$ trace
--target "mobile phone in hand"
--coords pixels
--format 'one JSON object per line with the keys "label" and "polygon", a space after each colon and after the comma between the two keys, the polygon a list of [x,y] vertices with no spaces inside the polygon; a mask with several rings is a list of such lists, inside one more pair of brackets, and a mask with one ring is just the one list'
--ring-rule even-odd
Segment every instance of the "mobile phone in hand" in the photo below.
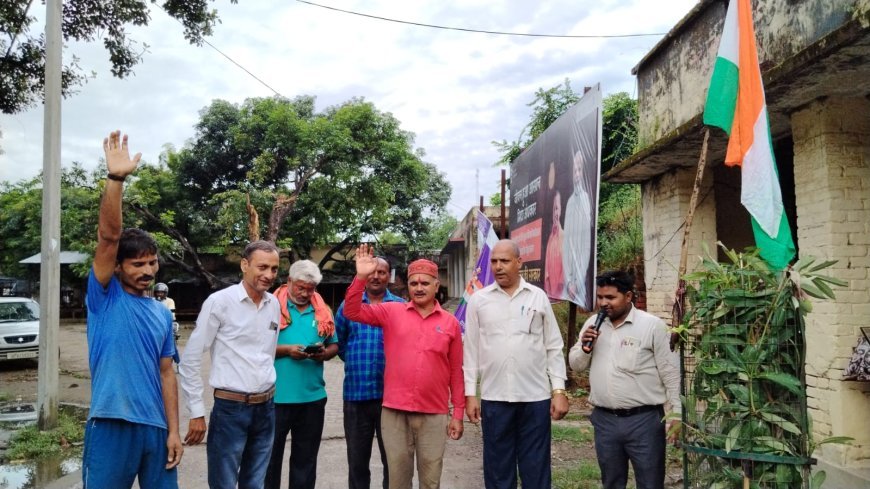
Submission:
{"label": "mobile phone in hand", "polygon": [[324,347],[322,343],[317,343],[310,345],[306,346],[303,350],[304,353],[309,354],[317,354],[323,351]]}

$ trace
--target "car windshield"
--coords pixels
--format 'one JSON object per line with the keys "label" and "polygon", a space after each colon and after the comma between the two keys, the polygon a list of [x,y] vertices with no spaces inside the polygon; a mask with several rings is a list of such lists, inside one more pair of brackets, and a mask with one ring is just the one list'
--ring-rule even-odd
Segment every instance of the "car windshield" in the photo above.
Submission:
{"label": "car windshield", "polygon": [[0,323],[26,321],[34,321],[39,319],[39,307],[35,302],[23,301],[21,302],[12,302],[0,303]]}

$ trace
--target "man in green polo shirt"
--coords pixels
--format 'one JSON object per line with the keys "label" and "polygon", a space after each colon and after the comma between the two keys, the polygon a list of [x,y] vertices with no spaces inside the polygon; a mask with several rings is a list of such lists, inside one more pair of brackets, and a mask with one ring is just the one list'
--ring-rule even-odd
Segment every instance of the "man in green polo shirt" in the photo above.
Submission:
{"label": "man in green polo shirt", "polygon": [[332,313],[315,290],[323,277],[313,261],[303,260],[294,263],[290,268],[288,282],[276,291],[275,295],[281,306],[282,315],[275,364],[277,376],[275,398],[275,437],[265,483],[265,489],[279,489],[287,434],[291,436],[289,464],[289,475],[290,487],[297,489],[314,489],[317,469],[317,458],[322,435],[327,397],[323,375],[323,362],[332,358],[339,352]]}

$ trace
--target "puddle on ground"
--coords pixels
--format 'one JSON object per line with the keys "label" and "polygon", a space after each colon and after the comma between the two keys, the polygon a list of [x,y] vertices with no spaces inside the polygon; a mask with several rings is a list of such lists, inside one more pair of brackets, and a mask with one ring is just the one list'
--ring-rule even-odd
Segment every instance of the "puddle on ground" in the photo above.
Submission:
{"label": "puddle on ground", "polygon": [[0,465],[0,488],[7,489],[29,489],[44,488],[50,483],[81,468],[81,460],[79,456],[62,455],[55,457],[44,457],[36,461],[21,463]]}
{"label": "puddle on ground", "polygon": [[[45,487],[51,482],[82,468],[80,454],[64,453],[24,462],[0,464],[0,489],[32,489]],[[35,404],[17,401],[6,404],[0,405],[0,446],[5,446],[18,429],[36,422],[37,417]],[[87,417],[87,408],[73,405],[61,404],[59,410],[83,420]],[[4,452],[0,449],[0,461]]]}

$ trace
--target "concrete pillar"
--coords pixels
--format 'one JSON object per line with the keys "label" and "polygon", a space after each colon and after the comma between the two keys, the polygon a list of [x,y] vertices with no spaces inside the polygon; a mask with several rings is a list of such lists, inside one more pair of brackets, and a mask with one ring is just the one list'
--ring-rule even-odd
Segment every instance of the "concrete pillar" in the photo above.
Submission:
{"label": "concrete pillar", "polygon": [[856,438],[852,445],[824,445],[815,455],[827,465],[848,469],[870,469],[870,382],[843,382],[841,378],[862,326],[870,326],[870,256],[867,251],[870,239],[870,108],[868,98],[846,98],[828,97],[814,102],[792,114],[792,121],[799,256],[814,256],[822,259],[839,260],[827,273],[848,282],[848,287],[836,290],[837,301],[814,301],[813,312],[807,317],[807,362],[808,404],[813,421],[814,435],[817,440],[828,436],[843,435]]}

